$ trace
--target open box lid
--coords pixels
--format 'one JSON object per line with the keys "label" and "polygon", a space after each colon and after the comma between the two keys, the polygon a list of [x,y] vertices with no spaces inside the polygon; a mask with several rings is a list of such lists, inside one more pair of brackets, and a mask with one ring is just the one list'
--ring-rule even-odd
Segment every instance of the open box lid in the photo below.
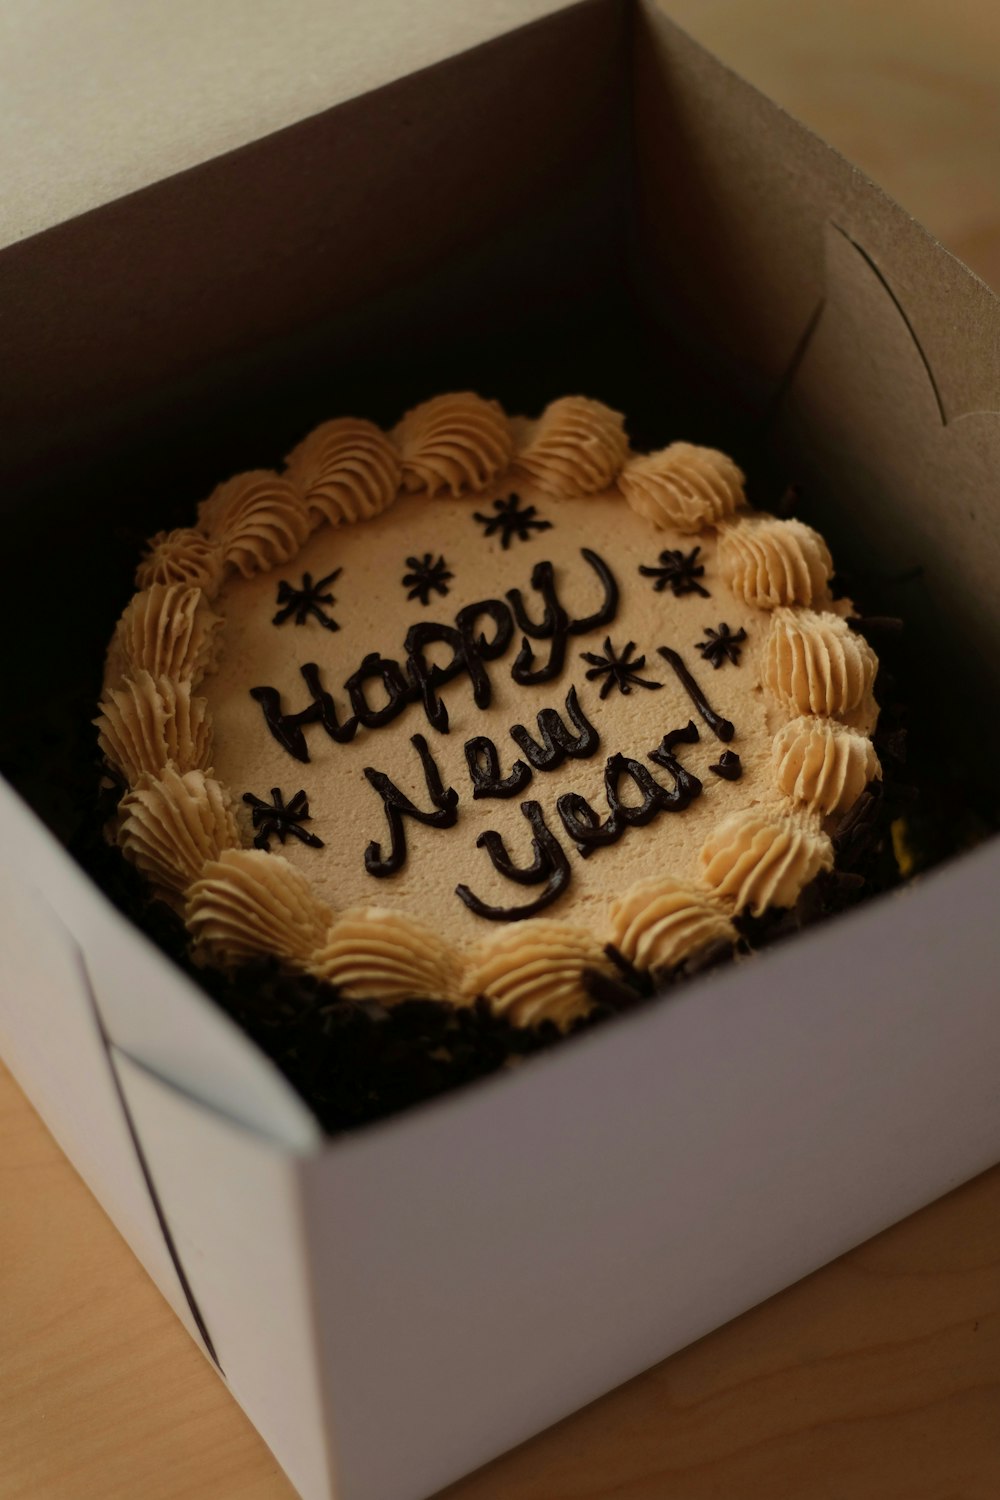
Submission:
{"label": "open box lid", "polygon": [[54,0],[12,0],[5,8],[0,64],[6,123],[0,143],[0,247],[13,243],[467,49],[567,5],[571,0],[476,0],[476,4],[456,5],[450,0],[360,0],[332,5],[325,0],[257,0],[250,6],[231,0],[204,6],[197,0],[161,0],[140,6],[121,0],[68,8]]}

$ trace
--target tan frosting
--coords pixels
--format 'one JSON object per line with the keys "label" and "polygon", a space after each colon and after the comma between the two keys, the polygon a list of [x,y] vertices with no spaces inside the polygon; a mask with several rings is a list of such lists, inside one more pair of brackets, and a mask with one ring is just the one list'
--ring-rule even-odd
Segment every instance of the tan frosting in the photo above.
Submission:
{"label": "tan frosting", "polygon": [[100,714],[96,721],[99,745],[106,758],[131,787],[144,775],[156,777],[170,763],[179,771],[208,770],[212,751],[211,729],[204,697],[193,697],[190,682],[162,676],[154,678],[144,670],[133,679],[127,679],[120,688],[110,690],[100,704]]}
{"label": "tan frosting", "polygon": [[206,864],[218,858],[225,849],[239,847],[240,840],[228,795],[220,783],[197,769],[181,774],[172,766],[165,767],[158,779],[144,776],[119,805],[118,843],[125,854],[159,891],[175,898],[198,878]]}
{"label": "tan frosting", "polygon": [[824,815],[844,813],[854,804],[868,782],[880,778],[881,770],[877,755],[869,738],[832,720],[808,717],[794,718],[778,732],[774,742],[773,754],[778,785],[790,799]]}
{"label": "tan frosting", "polygon": [[528,439],[517,455],[515,472],[529,476],[544,493],[559,495],[594,495],[612,485],[627,459],[628,447],[623,416],[593,399],[575,396],[557,399],[548,405],[537,422],[531,427]]}
{"label": "tan frosting", "polygon": [[110,653],[106,680],[109,686],[117,686],[122,679],[146,671],[154,677],[164,676],[188,680],[196,685],[210,664],[214,634],[222,620],[208,608],[200,588],[178,584],[156,583],[134,595],[118,623]]}
{"label": "tan frosting", "polygon": [[720,527],[719,542],[720,569],[727,584],[737,596],[761,609],[770,609],[784,605],[822,605],[828,598],[828,581],[832,573],[832,560],[824,539],[811,528],[796,520],[780,520],[764,515],[747,515],[725,523]]}
{"label": "tan frosting", "polygon": [[[185,531],[154,539],[154,555],[222,578],[227,550],[236,549],[220,596],[224,642],[203,685],[209,708],[169,679],[203,671],[207,605],[165,592],[171,578],[155,579],[121,624],[110,654],[100,740],[109,759],[135,788],[119,823],[130,854],[162,890],[177,890],[193,878],[185,915],[200,950],[227,964],[271,953],[359,998],[445,997],[467,1002],[481,994],[521,1026],[546,1018],[565,1028],[589,1007],[585,970],[616,973],[602,946],[609,936],[635,966],[663,970],[735,933],[728,912],[792,903],[805,883],[833,861],[819,816],[849,800],[859,773],[847,732],[832,727],[823,754],[787,724],[789,714],[835,714],[863,736],[875,722],[873,653],[838,615],[800,608],[800,597],[823,603],[830,559],[809,528],[764,518],[728,519],[743,502],[743,475],[724,454],[682,443],[630,464],[621,416],[584,397],[553,402],[537,423],[509,422],[495,404],[465,394],[425,403],[406,416],[391,441],[373,424],[351,418],[322,424],[290,455],[287,475],[239,475],[201,508],[211,538]],[[604,594],[582,547],[606,559],[620,588],[614,621],[569,634],[562,664],[550,680],[519,685],[510,674],[521,636],[488,665],[491,705],[477,708],[466,672],[438,685],[450,719],[450,734],[431,728],[420,702],[406,700],[394,722],[337,740],[305,716],[306,762],[294,759],[269,731],[250,688],[269,683],[286,713],[299,716],[311,703],[300,669],[312,661],[341,723],[349,712],[345,681],[367,661],[405,662],[406,633],[422,620],[448,626],[474,600],[518,598],[537,621],[544,559],[570,621],[585,621]],[[536,896],[495,869],[482,834],[493,829],[517,865],[531,863],[533,834],[520,799],[473,798],[464,747],[473,735],[492,738],[505,774],[518,754],[515,725],[538,737],[537,714],[565,711],[570,688],[599,738],[599,753],[534,771],[528,789],[569,864],[570,881],[543,915],[498,926],[473,913],[455,891],[460,882],[488,906],[521,906]],[[702,784],[701,796],[582,858],[561,822],[558,800],[571,792],[606,816],[608,756],[632,756],[665,786],[672,776],[650,757],[665,732],[697,718],[701,739],[675,752]],[[429,798],[412,735],[424,735],[444,785],[458,791],[454,828],[434,828],[406,817],[403,867],[375,882],[364,865],[369,844],[387,850],[389,831],[373,768],[423,809]],[[279,854],[231,847],[233,811],[219,803],[211,777],[232,790],[307,795],[313,844],[289,838]],[[275,580],[265,570],[293,561],[316,579],[340,569],[330,610],[336,633],[310,614],[300,629],[273,625]],[[657,646],[678,651],[717,709],[734,722],[743,778],[733,783],[710,773],[720,747]],[[696,530],[705,592],[652,586],[660,552],[688,551]],[[590,674],[609,640],[617,653],[630,642],[643,683],[626,694]],[[416,558],[442,555],[448,590],[420,600],[402,584]],[[696,651],[726,621],[742,653],[715,673]],[[507,537],[488,504],[516,490],[526,523]],[[445,635],[428,656],[446,671],[451,648]],[[550,649],[540,634],[529,643],[539,663]],[[625,774],[625,805],[641,795]],[[373,681],[370,707],[385,700]]]}
{"label": "tan frosting", "polygon": [[477,493],[508,469],[515,445],[509,421],[499,404],[468,392],[437,396],[406,413],[393,435],[402,453],[402,483],[407,492],[436,496],[447,494],[453,497]]}
{"label": "tan frosting", "polygon": [[268,470],[256,470],[240,474],[218,486],[199,508],[199,524],[209,537],[221,545],[226,559],[246,577],[285,563],[296,555],[312,530],[309,514],[298,486],[289,478]]}
{"label": "tan frosting", "polygon": [[209,951],[214,962],[231,965],[273,955],[297,967],[306,968],[329,930],[332,913],[313,893],[309,881],[279,855],[255,849],[229,849],[204,868],[200,877],[188,891],[184,917],[199,949]]}
{"label": "tan frosting", "polygon": [[214,597],[222,581],[225,561],[221,546],[194,528],[182,528],[158,533],[150,539],[146,552],[135,573],[137,588],[146,589],[155,584],[182,584],[198,587],[209,600]]}
{"label": "tan frosting", "polygon": [[833,868],[833,850],[829,839],[818,828],[791,815],[766,817],[753,812],[740,812],[727,817],[706,841],[700,854],[704,881],[717,895],[731,902],[736,913],[746,910],[758,916],[768,908],[793,906],[801,892],[821,871]]}
{"label": "tan frosting", "polygon": [[351,998],[377,1000],[389,1004],[410,998],[455,999],[459,997],[454,956],[446,943],[428,927],[404,914],[380,907],[354,909],[337,918],[310,963],[310,971]]}
{"label": "tan frosting", "polygon": [[[461,881],[492,905],[518,905],[531,896],[498,872],[477,840],[486,830],[498,830],[517,863],[531,861],[531,833],[518,799],[473,798],[464,746],[473,735],[494,740],[505,774],[519,753],[509,731],[521,723],[537,738],[537,714],[551,708],[563,715],[570,686],[602,742],[590,759],[567,759],[555,772],[536,771],[522,796],[540,801],[549,827],[565,846],[572,872],[570,889],[546,914],[605,931],[609,896],[654,873],[693,876],[702,841],[724,813],[752,801],[783,808],[771,763],[772,732],[788,717],[759,686],[769,616],[729,596],[719,576],[714,533],[704,534],[700,559],[710,597],[656,592],[639,567],[656,562],[660,548],[685,546],[680,532],[651,532],[614,492],[562,503],[519,481],[521,502],[536,507],[552,528],[504,548],[497,534],[487,538],[472,512],[491,513],[490,492],[478,500],[402,496],[391,510],[360,527],[316,530],[294,564],[317,579],[342,566],[330,611],[341,628],[330,633],[312,618],[303,626],[273,626],[275,576],[232,577],[217,605],[227,616],[219,668],[204,684],[216,729],[215,774],[236,793],[308,792],[311,831],[325,842],[322,850],[287,841],[282,853],[313,880],[317,893],[336,911],[372,904],[407,913],[464,950],[489,930],[454,894]],[[538,561],[551,560],[562,606],[576,619],[593,613],[604,596],[593,571],[580,556],[585,545],[612,564],[622,595],[614,622],[568,639],[564,668],[554,680],[523,687],[510,677],[521,636],[488,669],[492,698],[489,709],[477,708],[465,673],[441,687],[450,718],[449,734],[437,734],[416,702],[384,729],[361,729],[349,743],[335,743],[318,724],[305,727],[309,764],[294,760],[269,732],[248,688],[265,683],[280,693],[285,712],[299,712],[311,703],[299,667],[316,661],[342,721],[350,711],[344,681],[371,652],[403,663],[403,643],[411,626],[425,620],[450,623],[462,607],[518,587],[533,619],[541,610],[530,580]],[[702,741],[679,751],[682,763],[703,781],[703,793],[681,814],[665,814],[582,860],[563,830],[556,804],[563,793],[579,793],[604,815],[604,763],[615,751],[644,760],[666,731],[698,717],[690,699],[655,648],[674,643],[719,710],[736,723],[744,777],[737,783],[723,781],[708,770],[722,748],[699,719]],[[384,773],[421,808],[428,807],[426,786],[410,736],[424,734],[446,785],[460,794],[456,828],[440,830],[406,821],[407,858],[400,872],[376,882],[365,870],[363,854],[371,839],[386,844],[387,826],[381,800],[364,776],[366,766]],[[588,680],[586,654],[602,653],[607,635],[619,651],[631,640],[646,661],[640,675],[660,687],[600,696],[602,680]],[[439,546],[455,576],[446,597],[408,601],[401,581],[410,555],[418,556]],[[724,619],[734,631],[747,630],[739,666],[703,664],[693,644]],[[537,660],[547,659],[547,642],[535,641]],[[433,661],[447,662],[449,651],[435,647]],[[370,702],[384,701],[376,683]]]}
{"label": "tan frosting", "polygon": [[839,718],[858,718],[863,728],[869,728],[877,715],[871,695],[878,661],[867,642],[837,615],[781,608],[774,611],[765,650],[764,679],[767,686],[792,712]]}
{"label": "tan frosting", "polygon": [[563,1030],[591,1007],[585,984],[585,972],[592,969],[613,976],[615,969],[593,932],[561,922],[537,918],[509,927],[484,940],[469,955],[463,986],[469,1000],[484,995],[495,1010],[520,1027],[551,1021]]}
{"label": "tan frosting", "polygon": [[398,493],[400,481],[400,460],[388,437],[373,423],[359,418],[340,418],[323,423],[312,431],[287,458],[289,477],[303,495],[313,523],[325,520],[334,526],[372,518],[392,505]]}
{"label": "tan frosting", "polygon": [[669,876],[653,876],[637,882],[610,905],[611,942],[631,964],[642,970],[667,970],[718,942],[735,942],[738,934],[727,916],[703,889]]}
{"label": "tan frosting", "polygon": [[672,527],[683,533],[693,533],[723,520],[744,504],[744,475],[728,456],[717,450],[684,442],[676,442],[657,452],[631,459],[618,479],[618,486],[631,508],[655,527]]}

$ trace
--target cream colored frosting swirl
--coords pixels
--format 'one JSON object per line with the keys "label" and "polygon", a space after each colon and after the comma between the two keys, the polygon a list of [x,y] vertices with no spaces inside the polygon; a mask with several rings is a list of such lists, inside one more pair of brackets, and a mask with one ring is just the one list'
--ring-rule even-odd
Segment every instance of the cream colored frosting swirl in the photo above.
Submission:
{"label": "cream colored frosting swirl", "polygon": [[246,578],[292,560],[312,531],[309,513],[297,485],[289,478],[267,469],[242,473],[219,485],[198,509],[199,524],[209,537],[220,544],[226,559]]}
{"label": "cream colored frosting swirl", "polygon": [[833,717],[860,717],[868,728],[877,716],[871,693],[878,661],[865,639],[852,631],[844,620],[835,614],[779,608],[773,614],[765,647],[763,673],[766,686],[793,713]]}
{"label": "cream colored frosting swirl", "polygon": [[155,584],[183,584],[200,588],[209,600],[213,598],[221,584],[225,563],[221,546],[194,528],[182,528],[158,533],[150,539],[146,553],[136,571],[135,580],[138,588],[145,589]]}
{"label": "cream colored frosting swirl", "polygon": [[212,751],[211,732],[205,698],[192,696],[191,683],[165,676],[153,677],[144,670],[133,679],[127,679],[120,688],[110,690],[101,701],[99,717],[94,721],[98,728],[98,742],[105,757],[131,787],[137,784],[143,775],[157,777],[169,763],[182,773],[197,769],[208,771]]}
{"label": "cream colored frosting swirl", "polygon": [[228,795],[220,783],[197,769],[182,774],[168,764],[157,779],[145,775],[120,803],[117,842],[126,856],[161,893],[174,900],[199,877],[205,864],[218,859],[224,850],[239,847],[239,836]]}
{"label": "cream colored frosting swirl", "polygon": [[389,508],[396,498],[400,483],[400,460],[388,437],[372,422],[355,418],[338,418],[319,425],[294,449],[287,459],[289,477],[302,494],[313,525],[324,520],[335,526],[369,519]]}
{"label": "cream colored frosting swirl", "polygon": [[406,413],[393,434],[402,454],[402,484],[409,493],[425,492],[430,497],[446,494],[456,497],[480,491],[508,469],[514,450],[513,435],[507,417],[498,403],[467,392],[434,397]]}
{"label": "cream colored frosting swirl", "polygon": [[781,520],[765,515],[747,515],[722,524],[719,529],[718,557],[721,574],[732,592],[747,603],[762,610],[791,605],[821,605],[828,597],[828,582],[833,570],[832,559],[823,538],[811,528],[796,520]]}
{"label": "cream colored frosting swirl", "polygon": [[833,867],[833,849],[830,840],[818,828],[791,815],[763,815],[743,811],[727,817],[705,841],[700,857],[705,884],[720,897],[732,902],[736,913],[746,910],[758,916],[770,907],[791,907],[801,892],[820,872]]}
{"label": "cream colored frosting swirl", "polygon": [[705,890],[668,876],[654,876],[636,882],[610,905],[611,941],[626,960],[640,970],[667,970],[718,942],[736,943],[738,935],[728,917],[710,898]]}
{"label": "cream colored frosting swirl", "polygon": [[721,451],[684,442],[676,442],[652,454],[632,458],[618,479],[618,486],[631,508],[654,526],[693,533],[720,522],[744,504],[744,475],[732,460]]}
{"label": "cream colored frosting swirl", "polygon": [[773,757],[778,785],[790,799],[823,815],[843,814],[853,806],[869,781],[881,778],[881,770],[877,755],[869,738],[833,720],[808,716],[793,719],[778,732],[773,743]]}
{"label": "cream colored frosting swirl", "polygon": [[598,401],[580,396],[556,399],[546,407],[538,421],[530,426],[527,442],[517,455],[514,469],[529,476],[542,490],[557,496],[594,494],[611,487],[626,461],[628,445],[623,416]]}
{"label": "cream colored frosting swirl", "polygon": [[202,955],[227,966],[272,955],[298,968],[305,968],[326,937],[333,913],[314,896],[309,881],[281,856],[256,849],[229,849],[203,868],[200,878],[188,889],[184,919]]}
{"label": "cream colored frosting swirl", "polygon": [[320,979],[331,984],[349,998],[375,1000],[389,1005],[406,999],[457,999],[456,964],[450,947],[426,925],[399,912],[375,907],[351,909],[337,918],[310,962],[310,971]]}
{"label": "cream colored frosting swirl", "polygon": [[495,1010],[520,1027],[551,1021],[563,1030],[591,1007],[584,980],[587,969],[613,975],[615,971],[600,942],[587,930],[544,918],[528,919],[483,940],[469,953],[463,983],[464,994],[470,1001],[483,994]]}
{"label": "cream colored frosting swirl", "polygon": [[134,677],[144,670],[154,677],[162,676],[198,682],[210,665],[215,632],[222,621],[206,604],[200,588],[176,584],[168,585],[155,583],[134,595],[118,622],[110,651],[106,680],[109,685],[118,685],[123,677]]}

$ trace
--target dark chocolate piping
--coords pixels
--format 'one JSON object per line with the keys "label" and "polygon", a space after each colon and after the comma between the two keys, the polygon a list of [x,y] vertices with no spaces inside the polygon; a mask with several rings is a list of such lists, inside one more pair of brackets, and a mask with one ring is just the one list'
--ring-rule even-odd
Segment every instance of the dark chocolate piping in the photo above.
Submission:
{"label": "dark chocolate piping", "polygon": [[476,736],[466,741],[464,749],[475,800],[486,798],[498,798],[505,799],[519,794],[532,779],[532,772],[529,766],[519,759],[515,760],[510,773],[506,777],[502,775],[498,751],[493,741],[485,736]]}
{"label": "dark chocolate piping", "polygon": [[376,878],[383,878],[400,870],[406,861],[407,845],[404,818],[409,817],[422,824],[438,828],[452,827],[457,821],[458,794],[453,788],[444,789],[438,768],[423,736],[417,733],[410,739],[420,758],[429,796],[436,811],[426,812],[418,808],[392,781],[386,774],[369,767],[364,768],[365,777],[382,798],[390,833],[390,853],[383,857],[382,846],[373,839],[365,849],[364,860],[366,871]]}
{"label": "dark chocolate piping", "polygon": [[662,646],[656,649],[672,668],[706,724],[716,737],[725,743],[731,742],[735,734],[735,728],[732,722],[719,715],[712,707],[701,688],[688,669],[679,653],[668,647]]}
{"label": "dark chocolate piping", "polygon": [[[547,881],[546,887],[535,900],[518,907],[499,908],[485,903],[465,884],[456,886],[456,894],[474,914],[492,921],[513,922],[533,916],[553,903],[567,887],[571,879],[568,859],[559,841],[548,828],[540,804],[534,800],[521,803],[521,810],[531,825],[533,833],[532,839],[533,865],[515,873],[500,836],[492,831],[481,834],[476,846],[486,848],[495,867],[521,883],[527,883],[524,876],[529,875],[532,884],[543,879]],[[502,854],[506,866],[497,863]]]}
{"label": "dark chocolate piping", "polygon": [[709,770],[721,778],[728,781],[735,781],[741,778],[743,770],[739,754],[731,750],[726,750],[720,755],[719,762],[709,765]]}
{"label": "dark chocolate piping", "polygon": [[575,736],[570,733],[557,710],[553,708],[542,709],[536,717],[541,744],[536,741],[524,725],[518,724],[511,727],[510,734],[532,767],[538,770],[548,771],[557,768],[566,758],[585,759],[596,753],[600,744],[599,734],[589,722],[579,704],[575,686],[571,686],[565,699],[565,711],[572,725],[579,732]]}

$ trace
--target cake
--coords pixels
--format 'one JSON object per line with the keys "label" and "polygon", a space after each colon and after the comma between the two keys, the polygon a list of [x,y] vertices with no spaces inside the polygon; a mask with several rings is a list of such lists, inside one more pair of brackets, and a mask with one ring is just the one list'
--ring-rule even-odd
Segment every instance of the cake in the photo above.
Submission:
{"label": "cake", "polygon": [[595,983],[626,971],[656,980],[697,956],[733,947],[740,919],[790,907],[835,860],[832,831],[881,773],[873,742],[877,657],[851,623],[852,603],[831,593],[832,561],[823,537],[804,523],[748,508],[742,471],[724,453],[678,440],[653,454],[631,452],[621,415],[584,396],[555,399],[535,421],[508,416],[496,402],[465,392],[434,397],[407,413],[390,433],[361,418],[336,418],[308,433],[278,470],[245,472],[218,485],[186,527],[152,537],[108,651],[97,728],[102,754],[121,791],[108,833],[149,887],[181,915],[196,960],[227,971],[267,957],[356,1001],[485,1004],[516,1026],[570,1026],[591,1007]]}

